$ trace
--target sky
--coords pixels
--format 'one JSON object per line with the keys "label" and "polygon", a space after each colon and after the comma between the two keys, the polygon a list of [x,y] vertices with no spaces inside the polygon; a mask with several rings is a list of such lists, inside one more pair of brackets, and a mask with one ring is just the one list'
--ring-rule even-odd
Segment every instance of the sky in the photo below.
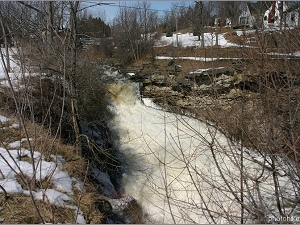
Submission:
{"label": "sky", "polygon": [[[105,18],[105,22],[110,23],[116,15],[118,11],[120,5],[122,5],[126,3],[127,6],[131,6],[135,5],[138,1],[113,1],[109,0],[107,1],[88,1],[89,4],[98,3],[102,2],[103,3],[112,3],[108,6],[109,5],[102,5],[96,6],[89,8],[89,12],[92,13],[93,16],[98,17]],[[164,15],[164,11],[167,11],[171,9],[174,3],[183,3],[188,4],[194,2],[192,1],[161,1],[155,0],[157,1],[148,1],[151,5],[151,9],[156,10],[157,10],[158,14],[160,15]]]}

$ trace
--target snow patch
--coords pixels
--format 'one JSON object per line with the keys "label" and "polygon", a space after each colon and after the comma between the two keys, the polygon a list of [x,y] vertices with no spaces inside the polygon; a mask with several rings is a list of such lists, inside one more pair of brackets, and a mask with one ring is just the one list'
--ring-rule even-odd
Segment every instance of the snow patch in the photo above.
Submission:
{"label": "snow patch", "polygon": [[203,61],[208,62],[212,61],[229,60],[239,60],[242,58],[221,58],[223,57],[215,58],[199,57],[176,57],[160,56],[155,56],[155,59],[164,60],[173,60],[175,59],[188,60]]}
{"label": "snow patch", "polygon": [[69,197],[69,196],[54,189],[49,189],[45,190],[41,190],[35,193],[34,192],[34,197],[39,200],[45,201],[58,206],[64,206],[66,205],[65,201],[72,201],[73,199]]}
{"label": "snow patch", "polygon": [[[20,193],[21,195],[23,192],[23,190],[20,184],[14,179],[2,179],[4,180],[0,180],[0,185],[5,189],[7,193],[16,194]],[[3,191],[4,190],[0,189],[0,192],[3,193]]]}
{"label": "snow patch", "polygon": [[0,123],[3,123],[4,124],[10,120],[6,117],[4,116],[2,116],[0,115]]}
{"label": "snow patch", "polygon": [[[198,40],[198,36],[193,36],[193,34],[192,33],[180,34],[182,33],[178,33],[176,34],[175,34],[171,37],[162,36],[160,40],[156,41],[155,46],[156,47],[162,47],[170,45],[186,47],[200,47],[202,42]],[[216,41],[217,37],[216,33],[212,32],[214,33],[204,33],[204,45],[207,46],[212,46],[216,45]],[[239,45],[232,43],[229,42],[225,39],[224,34],[218,34],[218,44],[222,47],[226,47],[239,46]]]}
{"label": "snow patch", "polygon": [[59,171],[53,175],[52,180],[53,183],[57,189],[67,193],[71,195],[75,194],[74,193],[72,189],[72,184],[73,180],[72,179],[68,174],[68,173],[61,171]]}

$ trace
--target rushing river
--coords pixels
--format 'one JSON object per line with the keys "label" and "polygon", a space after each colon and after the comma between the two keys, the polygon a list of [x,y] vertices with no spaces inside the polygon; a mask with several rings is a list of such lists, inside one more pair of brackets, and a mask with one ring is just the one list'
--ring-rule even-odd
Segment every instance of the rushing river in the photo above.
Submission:
{"label": "rushing river", "polygon": [[[248,218],[248,222],[254,222],[251,212],[246,210],[242,212],[240,204],[242,198],[245,206],[256,201],[261,203],[259,197],[263,196],[265,202],[269,204],[270,211],[274,210],[276,216],[275,200],[271,172],[262,168],[263,161],[259,155],[245,151],[241,158],[241,151],[240,144],[231,141],[218,131],[212,124],[184,116],[171,113],[145,105],[139,95],[138,84],[125,82],[120,84],[112,84],[110,87],[116,115],[111,125],[120,137],[119,143],[121,151],[125,156],[126,167],[123,177],[123,184],[126,194],[134,197],[143,206],[145,222],[152,223],[240,223],[240,218],[241,213]],[[291,184],[287,177],[282,176],[280,182],[283,195],[292,195]],[[244,182],[240,181],[242,169]],[[240,167],[242,158],[244,167]],[[256,187],[259,180],[259,189]],[[247,183],[247,188],[243,186]]]}

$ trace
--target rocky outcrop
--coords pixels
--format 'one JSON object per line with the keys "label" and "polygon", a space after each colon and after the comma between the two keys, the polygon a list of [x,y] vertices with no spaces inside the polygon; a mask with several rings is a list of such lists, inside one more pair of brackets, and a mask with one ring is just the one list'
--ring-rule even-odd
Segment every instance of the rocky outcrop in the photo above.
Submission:
{"label": "rocky outcrop", "polygon": [[[164,107],[165,108],[174,107],[181,111],[189,110],[189,108],[197,109],[198,108],[204,108],[209,106],[216,105],[223,107],[229,107],[231,102],[238,101],[241,97],[249,94],[249,90],[255,88],[255,82],[246,73],[242,72],[238,69],[232,68],[229,69],[221,67],[219,68],[198,70],[183,76],[177,76],[166,74],[153,74],[144,78],[143,82],[142,95],[145,97],[153,98],[155,103]],[[240,67],[241,63],[236,66]]]}

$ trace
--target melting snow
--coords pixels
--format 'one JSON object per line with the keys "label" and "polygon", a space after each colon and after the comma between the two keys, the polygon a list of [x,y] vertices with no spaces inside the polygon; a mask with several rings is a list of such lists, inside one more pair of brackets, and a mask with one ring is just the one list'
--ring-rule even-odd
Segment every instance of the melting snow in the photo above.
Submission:
{"label": "melting snow", "polygon": [[[73,181],[77,181],[77,185],[74,186],[83,191],[83,183],[71,177],[67,173],[59,169],[57,163],[45,161],[43,155],[40,153],[35,151],[33,154],[35,162],[35,167],[37,170],[36,179],[41,180],[49,177],[54,185],[55,189],[49,189],[45,190],[41,189],[37,191],[32,191],[34,197],[40,200],[49,201],[49,203],[74,209],[76,213],[81,212],[76,217],[77,223],[86,223],[84,219],[82,211],[78,210],[77,206],[71,206],[66,204],[65,201],[72,201],[71,197],[74,193],[72,186]],[[30,195],[29,191],[23,189],[16,179],[16,174],[23,174],[29,177],[33,177],[33,171],[32,164],[26,161],[21,161],[22,157],[26,156],[30,158],[31,155],[29,150],[20,147],[21,143],[27,139],[23,139],[20,141],[13,142],[9,144],[9,148],[17,148],[20,150],[7,150],[3,148],[0,148],[0,164],[1,172],[0,185],[5,189],[7,193]],[[4,191],[0,189],[0,193]]]}
{"label": "melting snow", "polygon": [[54,189],[49,189],[45,190],[41,190],[35,193],[34,192],[34,197],[39,200],[46,201],[46,202],[48,201],[52,204],[58,205],[60,206],[64,206],[66,205],[65,201],[70,201],[73,199],[69,197],[69,196]]}
{"label": "melting snow", "polygon": [[204,61],[208,61],[206,62],[212,61],[229,60],[238,60],[242,58],[223,58],[221,57],[217,58],[201,57],[174,57],[160,56],[156,56],[155,59],[170,59],[168,60],[176,59],[187,60]]}
{"label": "melting snow", "polygon": [[3,116],[0,115],[0,123],[6,123],[9,119],[7,117]]}
{"label": "melting snow", "polygon": [[[192,33],[180,34],[182,33],[178,33],[176,34],[175,34],[171,37],[162,36],[161,39],[156,42],[155,46],[157,47],[161,47],[171,45],[177,46],[178,45],[184,47],[197,47],[201,46],[201,41],[198,41],[198,36],[193,36],[193,34]],[[207,46],[212,46],[216,45],[216,34],[214,33],[205,33],[204,36],[204,45]],[[222,47],[230,47],[235,46],[239,47],[239,45],[232,43],[228,42],[225,38],[223,34],[218,34],[218,44]]]}

